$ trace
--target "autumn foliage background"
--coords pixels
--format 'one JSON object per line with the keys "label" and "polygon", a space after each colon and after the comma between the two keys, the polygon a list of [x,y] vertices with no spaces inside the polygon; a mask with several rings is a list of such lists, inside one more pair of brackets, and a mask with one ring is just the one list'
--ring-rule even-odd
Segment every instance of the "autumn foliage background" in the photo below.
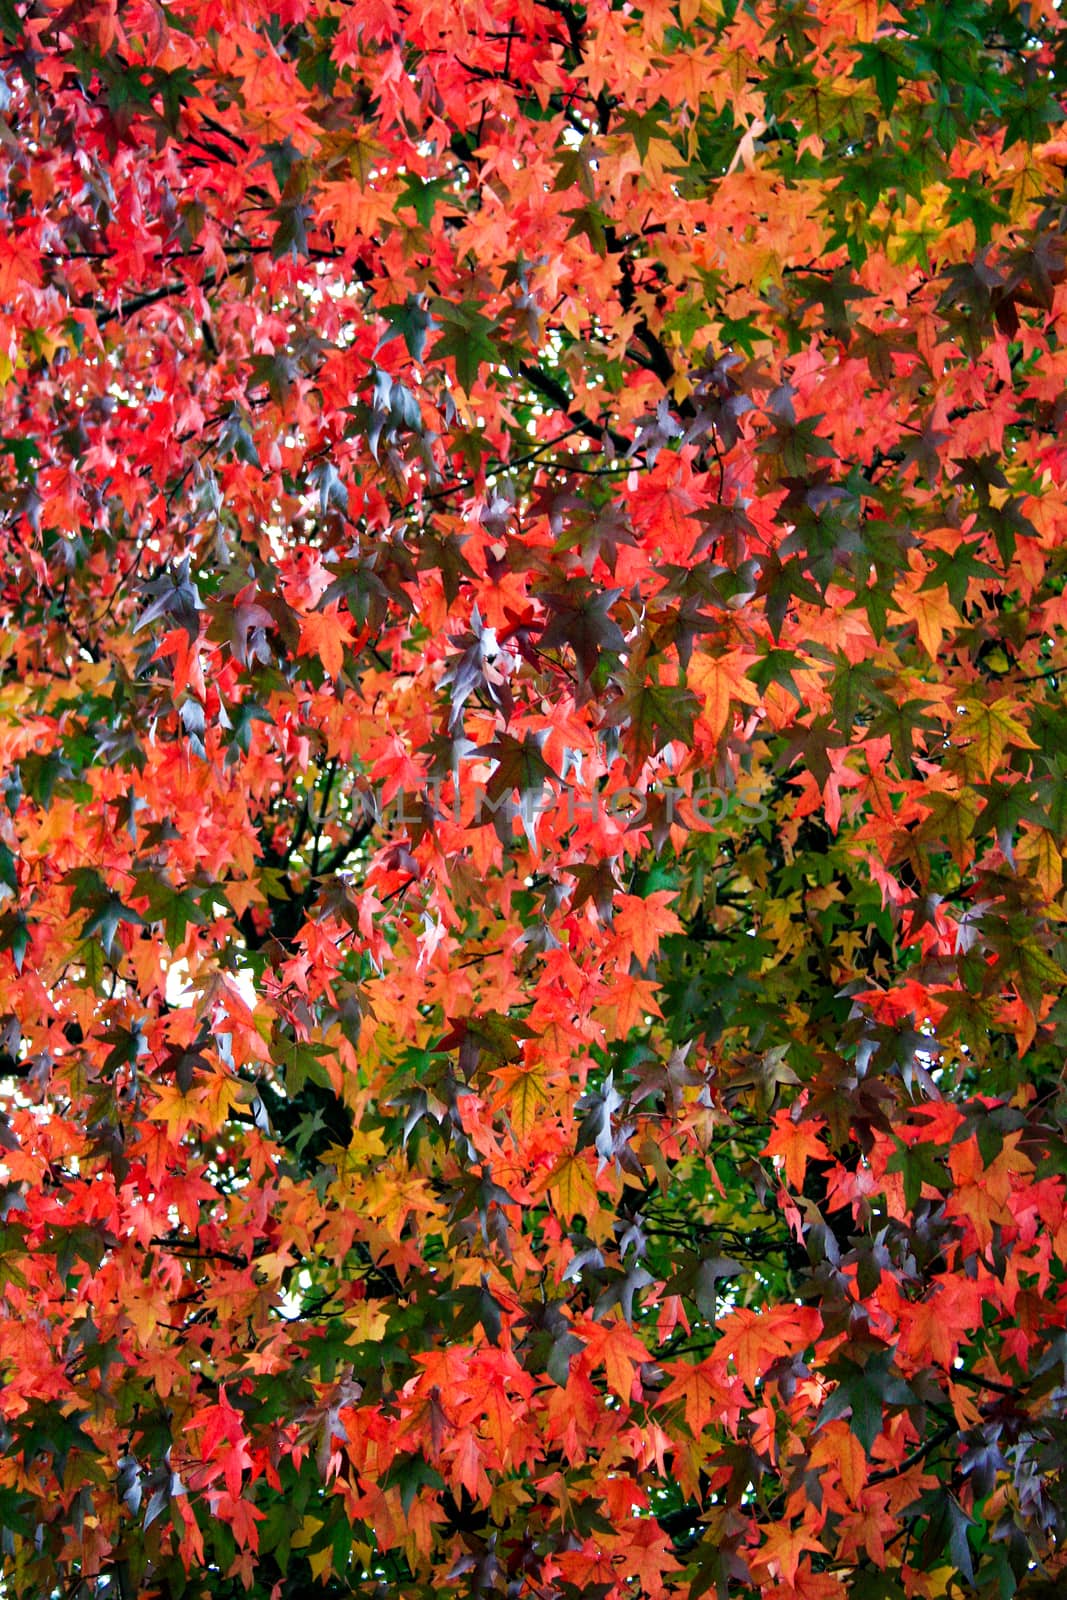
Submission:
{"label": "autumn foliage background", "polygon": [[502,1596],[507,1600],[925,1600],[1057,1593],[1067,1504],[1063,854],[1067,828],[1064,29],[1052,0],[676,0],[282,0],[0,0],[0,1082],[0,1589],[9,1597]]}

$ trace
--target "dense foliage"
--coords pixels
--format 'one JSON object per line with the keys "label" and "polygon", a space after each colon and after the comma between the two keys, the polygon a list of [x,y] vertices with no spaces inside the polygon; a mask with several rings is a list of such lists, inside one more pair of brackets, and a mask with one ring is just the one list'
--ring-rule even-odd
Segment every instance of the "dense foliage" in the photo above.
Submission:
{"label": "dense foliage", "polygon": [[1067,1511],[1067,1257],[1063,854],[1067,839],[1067,528],[1064,28],[1054,0],[587,0],[3,0],[0,4],[0,1048],[0,1588],[7,1597],[504,1596],[507,1600],[908,1599],[1055,1592]]}

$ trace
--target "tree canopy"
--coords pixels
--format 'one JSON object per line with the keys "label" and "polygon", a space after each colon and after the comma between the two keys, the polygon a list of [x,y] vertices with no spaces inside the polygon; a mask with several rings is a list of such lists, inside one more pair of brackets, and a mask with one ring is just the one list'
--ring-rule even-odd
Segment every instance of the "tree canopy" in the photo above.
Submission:
{"label": "tree canopy", "polygon": [[1066,32],[1056,0],[46,0],[0,0],[0,1413],[0,1591],[14,1600],[308,1600],[315,1595],[468,1600],[995,1600],[1056,1589],[1067,1510],[1067,1257],[1063,851],[1067,842],[1067,351]]}

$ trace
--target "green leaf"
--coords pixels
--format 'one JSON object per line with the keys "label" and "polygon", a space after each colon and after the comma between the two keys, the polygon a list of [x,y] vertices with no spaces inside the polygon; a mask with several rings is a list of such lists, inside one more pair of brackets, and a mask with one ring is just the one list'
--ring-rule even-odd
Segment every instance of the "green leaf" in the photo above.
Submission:
{"label": "green leaf", "polygon": [[309,1081],[327,1090],[331,1087],[329,1075],[322,1065],[322,1059],[331,1053],[327,1046],[284,1039],[275,1033],[271,1043],[271,1057],[275,1064],[284,1069],[286,1092],[291,1099],[297,1096]]}
{"label": "green leaf", "polygon": [[0,1529],[7,1530],[27,1540],[32,1540],[35,1524],[34,1501],[13,1488],[0,1486]]}
{"label": "green leaf", "polygon": [[403,177],[404,190],[396,203],[397,209],[408,204],[414,209],[419,224],[426,229],[431,226],[436,205],[438,201],[451,195],[453,182],[449,177],[426,180],[412,173],[405,173]]}
{"label": "green leaf", "polygon": [[1067,984],[1067,972],[1042,948],[1031,940],[1024,940],[1014,947],[1015,974],[1020,993],[1025,1003],[1036,1015],[1040,1009],[1043,995],[1047,993],[1060,993]]}
{"label": "green leaf", "polygon": [[444,1481],[439,1472],[425,1460],[421,1453],[395,1457],[387,1473],[381,1479],[381,1488],[400,1487],[404,1516],[408,1515],[421,1488],[444,1489]]}
{"label": "green leaf", "polygon": [[527,838],[535,845],[536,820],[541,808],[546,785],[552,782],[559,782],[559,776],[544,759],[541,753],[546,734],[526,732],[521,743],[509,734],[502,734],[492,745],[481,748],[479,754],[495,761],[495,767],[486,787],[485,802],[495,815],[502,801],[507,801],[516,790],[519,796],[518,809]]}
{"label": "green leaf", "polygon": [[21,1288],[26,1288],[27,1281],[19,1266],[15,1266],[13,1258],[26,1258],[26,1235],[25,1230],[11,1223],[0,1224],[0,1288],[6,1283],[12,1283]]}
{"label": "green leaf", "polygon": [[194,892],[188,887],[177,889],[162,873],[138,875],[137,891],[148,899],[148,920],[153,923],[163,923],[165,936],[173,951],[185,941],[188,925],[204,926],[207,919]]}
{"label": "green leaf", "polygon": [[906,42],[900,38],[889,37],[859,45],[857,63],[853,70],[853,77],[872,79],[882,107],[887,114],[892,111],[897,98],[901,78],[913,76],[914,64]]}
{"label": "green leaf", "polygon": [[389,324],[389,331],[380,338],[375,348],[375,354],[394,338],[402,336],[413,360],[421,364],[425,349],[428,332],[437,328],[438,324],[427,309],[421,296],[409,294],[403,304],[377,307],[377,314]]}
{"label": "green leaf", "polygon": [[650,683],[640,683],[630,688],[604,720],[622,727],[625,740],[634,761],[640,763],[672,741],[688,744],[691,740],[699,703],[690,690]]}
{"label": "green leaf", "polygon": [[79,945],[76,957],[83,970],[82,987],[97,992],[103,982],[106,968],[104,951],[99,940],[92,938],[87,938]]}
{"label": "green leaf", "polygon": [[1065,115],[1046,78],[1034,78],[1027,86],[1015,86],[1014,104],[1010,108],[1004,131],[1004,148],[1008,149],[1014,142],[1020,141],[1031,147],[1047,138],[1050,127],[1063,121]]}
{"label": "green leaf", "polygon": [[906,1600],[906,1591],[891,1573],[880,1571],[872,1567],[864,1567],[849,1577],[849,1600]]}
{"label": "green leaf", "polygon": [[29,943],[29,925],[25,914],[20,910],[7,910],[0,917],[0,947],[11,952],[17,972],[21,975],[25,956]]}
{"label": "green leaf", "polygon": [[900,1143],[896,1152],[887,1163],[886,1171],[903,1174],[905,1202],[910,1212],[919,1203],[923,1184],[928,1183],[944,1194],[951,1186],[951,1179],[945,1167],[940,1164],[933,1148],[928,1145],[920,1144],[909,1146]]}
{"label": "green leaf", "polygon": [[845,1356],[826,1366],[826,1376],[836,1381],[837,1387],[822,1406],[820,1424],[848,1414],[851,1428],[869,1455],[882,1427],[884,1405],[906,1405],[915,1401],[915,1395],[906,1383],[890,1370],[893,1351],[881,1351],[861,1366]]}
{"label": "green leaf", "polygon": [[934,1502],[929,1521],[919,1548],[919,1559],[927,1570],[948,1552],[965,1581],[971,1586],[974,1582],[973,1556],[967,1534],[968,1529],[976,1525],[973,1519],[966,1514],[956,1497],[947,1490],[930,1491],[929,1499]]}
{"label": "green leaf", "polygon": [[453,360],[459,385],[468,393],[472,390],[483,365],[497,366],[502,362],[501,353],[491,337],[498,325],[496,321],[486,318],[475,305],[463,302],[454,304],[437,297],[431,303],[432,311],[441,329],[434,342],[431,354],[435,363],[445,357]]}
{"label": "green leaf", "polygon": [[770,648],[765,650],[761,657],[748,668],[747,675],[764,694],[771,683],[786,687],[800,704],[803,698],[792,675],[794,669],[806,670],[811,664],[795,652],[777,648]]}

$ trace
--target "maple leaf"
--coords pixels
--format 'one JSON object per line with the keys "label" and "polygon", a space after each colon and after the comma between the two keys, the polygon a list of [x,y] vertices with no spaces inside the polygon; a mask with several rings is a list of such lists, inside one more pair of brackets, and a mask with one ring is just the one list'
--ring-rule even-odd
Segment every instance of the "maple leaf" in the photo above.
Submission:
{"label": "maple leaf", "polygon": [[334,239],[341,245],[357,243],[380,229],[390,214],[392,202],[388,193],[356,177],[323,184],[321,190],[322,201],[321,216],[332,221]]}
{"label": "maple leaf", "polygon": [[639,767],[644,760],[673,741],[686,745],[690,741],[699,703],[690,690],[667,685],[647,683],[632,683],[609,714],[610,723],[621,726],[635,764]]}
{"label": "maple leaf", "polygon": [[646,1517],[624,1532],[626,1575],[640,1584],[640,1592],[653,1596],[663,1595],[665,1587],[665,1576],[681,1570],[681,1566],[670,1549],[668,1535]]}
{"label": "maple leaf", "polygon": [[156,1102],[148,1112],[150,1118],[166,1123],[167,1137],[175,1144],[181,1140],[190,1126],[198,1122],[199,1102],[196,1096],[191,1096],[176,1085],[158,1085]]}
{"label": "maple leaf", "polygon": [[850,1502],[858,1504],[869,1475],[869,1464],[862,1443],[853,1431],[843,1423],[832,1423],[822,1430],[811,1453],[812,1467],[828,1467],[837,1473],[844,1493]]}
{"label": "maple leaf", "polygon": [[501,1084],[504,1091],[502,1097],[511,1126],[518,1139],[525,1139],[534,1129],[538,1120],[538,1113],[547,1100],[548,1092],[543,1071],[538,1067],[513,1066],[501,1069],[493,1075]]}
{"label": "maple leaf", "polygon": [[959,735],[965,745],[965,763],[968,774],[982,781],[991,776],[1000,765],[1007,744],[1020,749],[1036,748],[1025,728],[1014,714],[1015,707],[1012,701],[1001,698],[991,703],[971,702],[965,706],[966,714],[959,726]]}
{"label": "maple leaf", "polygon": [[586,1214],[595,1207],[595,1186],[588,1165],[582,1157],[577,1155],[566,1155],[557,1162],[543,1184],[551,1196],[554,1206],[562,1217],[568,1220],[579,1214]]}
{"label": "maple leaf", "polygon": [[266,639],[266,633],[274,624],[273,615],[256,599],[254,590],[248,589],[235,597],[232,608],[222,621],[235,658],[243,667],[248,667],[253,660],[264,663],[270,660],[270,647]]}
{"label": "maple leaf", "polygon": [[253,1459],[247,1448],[241,1416],[229,1402],[224,1387],[219,1390],[219,1402],[203,1408],[190,1417],[186,1425],[187,1430],[198,1429],[201,1436],[201,1448],[205,1457],[213,1463],[211,1475],[220,1468],[224,1477],[228,1493],[236,1500],[240,1495],[244,1469],[253,1466]]}
{"label": "maple leaf", "polygon": [[729,1403],[729,1392],[722,1380],[719,1368],[706,1362],[692,1365],[684,1362],[674,1368],[674,1379],[662,1393],[662,1403],[669,1404],[680,1399],[684,1401],[685,1423],[696,1438]]}
{"label": "maple leaf", "polygon": [[300,617],[300,635],[299,654],[317,654],[331,678],[336,678],[342,670],[346,645],[354,638],[350,621],[340,613],[338,605],[334,604],[322,611],[309,612]]}
{"label": "maple leaf", "polygon": [[959,617],[949,598],[946,586],[942,584],[932,589],[916,589],[902,593],[896,590],[897,608],[896,619],[913,623],[929,658],[936,659],[945,634],[954,632],[959,625]]}
{"label": "maple leaf", "polygon": [[763,1530],[763,1537],[757,1558],[760,1564],[766,1566],[779,1575],[789,1585],[794,1585],[800,1560],[805,1551],[825,1553],[825,1547],[808,1528],[792,1526],[788,1523],[780,1523]]}
{"label": "maple leaf", "polygon": [[576,583],[561,591],[549,591],[543,595],[543,602],[551,616],[541,635],[540,647],[545,650],[568,647],[574,652],[581,683],[588,683],[595,673],[602,651],[620,655],[625,649],[625,637],[610,609],[622,593],[619,589],[597,590],[587,583]]}
{"label": "maple leaf", "polygon": [[547,783],[559,780],[559,776],[541,755],[546,736],[527,733],[521,743],[505,732],[491,745],[478,752],[495,763],[485,791],[485,802],[493,812],[517,790],[519,796],[518,811],[532,848],[536,843],[536,823]]}
{"label": "maple leaf", "polygon": [[797,1191],[803,1189],[808,1160],[827,1160],[829,1154],[821,1134],[827,1123],[821,1118],[795,1120],[786,1110],[779,1110],[774,1117],[774,1129],[766,1145],[767,1154],[781,1158],[787,1182]]}
{"label": "maple leaf", "polygon": [[7,300],[14,302],[22,289],[37,287],[41,281],[39,253],[30,237],[24,233],[20,236],[10,234],[4,241],[0,256],[0,291]]}
{"label": "maple leaf", "polygon": [[887,1405],[906,1405],[916,1398],[907,1383],[891,1371],[892,1351],[883,1351],[873,1355],[863,1366],[846,1357],[842,1357],[826,1367],[827,1376],[836,1380],[837,1386],[822,1408],[822,1422],[826,1423],[847,1412],[851,1428],[867,1452],[871,1451],[882,1426],[883,1407]]}
{"label": "maple leaf", "polygon": [[718,1316],[720,1300],[718,1285],[721,1281],[741,1274],[743,1270],[742,1264],[735,1259],[715,1256],[692,1259],[669,1282],[668,1287],[671,1292],[680,1292],[689,1295],[703,1315],[710,1321],[715,1321]]}
{"label": "maple leaf", "polygon": [[687,683],[703,698],[705,715],[710,733],[717,738],[729,725],[735,704],[754,706],[759,703],[760,695],[758,687],[748,675],[748,669],[759,659],[753,654],[733,651],[721,656],[694,655],[687,668]]}
{"label": "maple leaf", "polygon": [[600,1323],[585,1343],[585,1360],[591,1368],[603,1364],[609,1386],[624,1404],[629,1403],[637,1368],[648,1360],[648,1350],[625,1323]]}
{"label": "maple leaf", "polygon": [[433,360],[437,361],[446,356],[453,360],[459,385],[468,393],[472,390],[482,367],[495,365],[500,359],[500,352],[492,336],[497,330],[496,322],[484,316],[477,306],[466,302],[454,303],[438,298],[430,301],[430,309],[439,327],[432,349]]}
{"label": "maple leaf", "polygon": [[802,1349],[815,1338],[821,1327],[821,1318],[816,1308],[779,1306],[761,1312],[742,1308],[733,1311],[720,1320],[721,1349],[732,1356],[738,1375],[749,1390],[754,1391],[757,1379],[765,1373],[774,1360],[796,1348]]}
{"label": "maple leaf", "polygon": [[669,890],[656,890],[643,897],[630,895],[616,895],[614,930],[623,950],[631,949],[642,967],[647,966],[657,952],[661,940],[665,935],[682,932],[682,924],[676,913],[668,908],[674,897]]}

